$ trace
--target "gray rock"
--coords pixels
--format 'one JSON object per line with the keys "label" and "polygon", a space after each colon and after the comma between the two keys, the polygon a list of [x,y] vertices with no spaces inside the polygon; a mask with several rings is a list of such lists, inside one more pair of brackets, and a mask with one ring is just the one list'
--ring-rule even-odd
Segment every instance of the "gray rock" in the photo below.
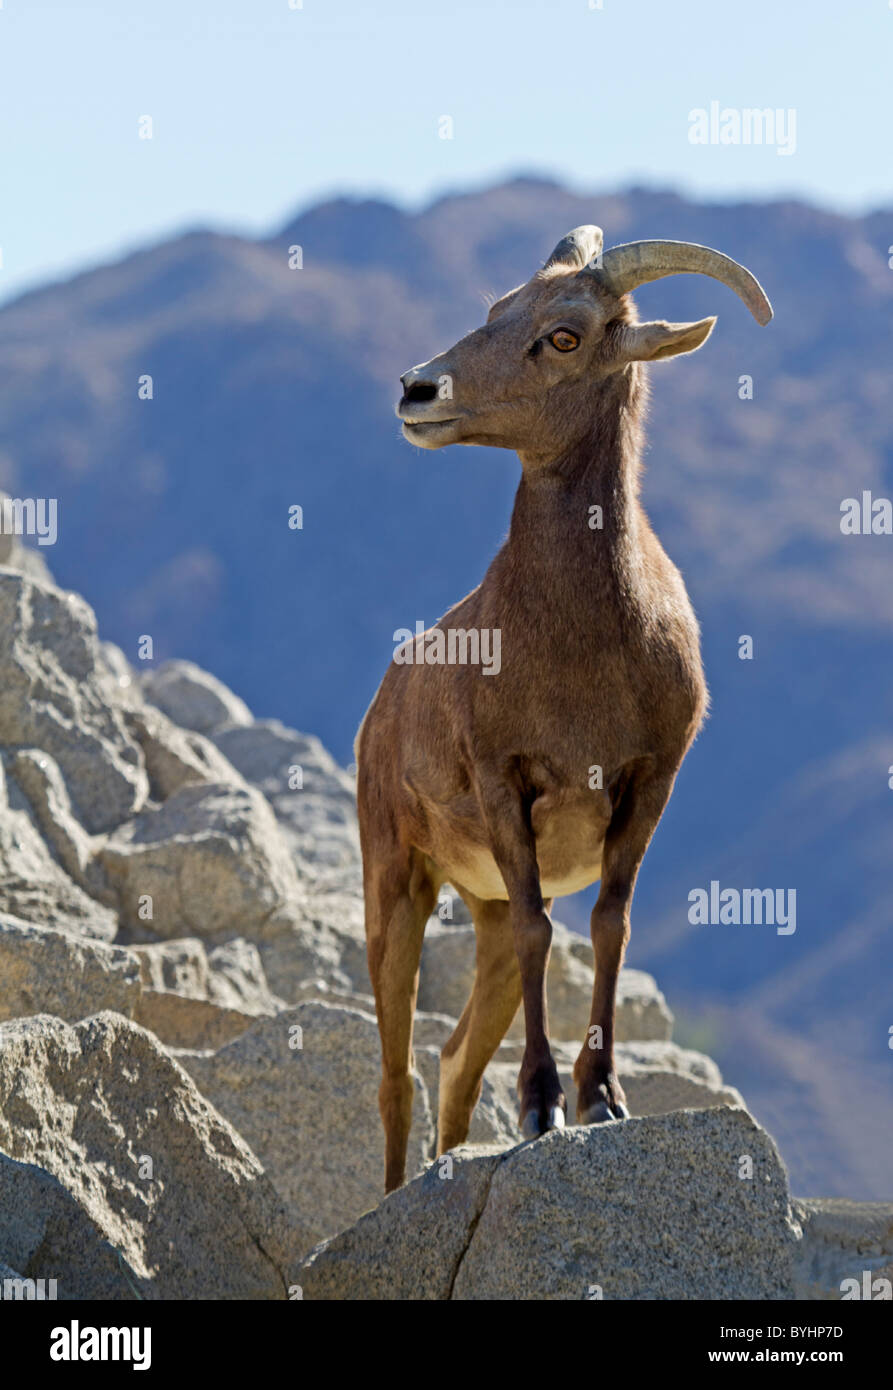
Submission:
{"label": "gray rock", "polygon": [[[693,1299],[786,1299],[792,1297],[794,1260],[801,1234],[791,1207],[786,1174],[772,1141],[745,1111],[727,1108],[679,1113],[557,1132],[496,1157],[489,1150],[459,1149],[453,1155],[453,1178],[437,1176],[448,1168],[443,1159],[353,1227],[314,1251],[297,1274],[306,1298],[351,1299],[406,1297],[482,1300]],[[450,1193],[458,1180],[473,1199],[457,1200]],[[753,1177],[741,1176],[750,1160]]]}
{"label": "gray rock", "polygon": [[13,1297],[70,1300],[132,1300],[137,1276],[100,1232],[75,1199],[58,1180],[43,1169],[32,1164],[18,1162],[0,1152],[0,1251],[13,1268],[0,1264],[0,1280],[19,1280],[19,1287],[4,1287],[3,1300]]}
{"label": "gray rock", "polygon": [[256,947],[242,940],[231,941],[210,952],[196,939],[129,948],[95,941],[76,933],[41,927],[0,913],[0,1021],[44,1012],[73,1023],[103,1009],[118,1012],[152,1030],[161,1041],[173,1047],[216,1048],[245,1032],[257,1018],[272,1015],[285,1004],[270,994]]}
{"label": "gray rock", "polygon": [[[46,772],[34,760],[34,754],[7,754],[11,768],[4,774],[4,762],[0,760],[0,908],[20,920],[76,931],[97,939],[111,940],[118,930],[117,916],[110,907],[95,900],[65,869],[58,853],[47,844],[33,806],[19,779],[29,785]],[[58,826],[60,844],[64,837],[64,826]],[[36,754],[40,761],[50,762]]]}
{"label": "gray rock", "polygon": [[800,1199],[795,1202],[795,1212],[802,1226],[804,1238],[799,1248],[796,1269],[796,1298],[805,1300],[841,1301],[844,1297],[873,1300],[889,1297],[893,1281],[893,1203],[852,1201],[843,1199]]}
{"label": "gray rock", "polygon": [[21,1162],[37,1164],[59,1181],[103,1238],[123,1255],[141,1298],[194,1299],[286,1298],[287,1273],[307,1234],[295,1230],[244,1140],[220,1117],[150,1033],[116,1014],[104,1013],[73,1026],[43,1015],[0,1025],[0,1149]]}
{"label": "gray rock", "polygon": [[[14,531],[7,530],[5,526],[0,526],[0,565],[17,571],[44,584],[53,584],[53,579],[45,559],[47,547],[38,548],[25,545]],[[10,495],[4,491],[0,490],[0,508]]]}
{"label": "gray rock", "polygon": [[[423,949],[418,1005],[425,1011],[460,1017],[473,986],[475,959],[474,928],[457,923],[446,925],[433,916],[427,925]],[[553,923],[553,942],[547,981],[551,1037],[583,1044],[589,1024],[593,979],[591,944],[558,923]],[[672,1016],[652,977],[641,971],[622,969],[618,984],[616,1028],[617,1039],[669,1039],[672,1029]],[[508,1038],[524,1039],[523,1017],[520,1010],[508,1032]]]}
{"label": "gray rock", "polygon": [[99,659],[108,674],[122,691],[135,692],[138,687],[138,678],[133,668],[121,648],[111,641],[105,640],[99,640]]}
{"label": "gray rock", "polygon": [[[301,897],[295,870],[268,804],[255,789],[214,783],[183,785],[160,806],[148,805],[132,820],[117,829],[98,853],[116,895],[122,924],[137,931],[149,927],[154,934],[166,938],[189,936],[219,939],[228,936],[258,936],[276,909]],[[151,919],[140,918],[141,899],[151,898]]]}
{"label": "gray rock", "polygon": [[[467,1141],[473,1145],[487,1145],[499,1150],[511,1148],[520,1141],[518,1126],[518,1101],[516,1089],[518,1065],[492,1063],[485,1072],[480,1096],[473,1113]],[[416,1040],[414,1048],[415,1067],[425,1082],[435,1126],[437,1120],[439,1095],[440,1046],[426,1045]]]}
{"label": "gray rock", "polygon": [[[330,985],[324,978],[310,978],[302,981],[296,990],[292,1002],[296,1003],[308,1001],[315,1001],[354,1008],[375,1015],[375,1002],[372,995]],[[425,1014],[424,1018],[431,1017]]]}
{"label": "gray rock", "polygon": [[158,710],[148,705],[129,714],[128,725],[142,749],[153,799],[162,802],[188,783],[229,783],[241,787],[244,781],[208,738],[180,729]]}
{"label": "gray rock", "polygon": [[112,1010],[132,1018],[140,997],[140,963],[132,951],[71,933],[23,922],[5,914],[0,914],[0,1021],[39,1013],[48,1013],[71,1022],[102,1010]]}
{"label": "gray rock", "polygon": [[[293,1002],[297,1003],[312,1000],[354,1008],[375,1016],[375,1001],[371,994],[330,986],[324,979],[310,979],[302,982],[298,988]],[[439,1054],[439,1049],[455,1030],[456,1020],[443,1015],[417,1012],[414,1021],[414,1043],[416,1047],[433,1046]]]}
{"label": "gray rock", "polygon": [[184,996],[174,992],[143,987],[134,1014],[135,1021],[148,1029],[177,1056],[180,1049],[199,1050],[214,1050],[240,1036],[256,1021],[257,1015],[217,1004],[209,1000]]}
{"label": "gray rock", "polygon": [[133,947],[140,969],[142,986],[134,1017],[168,1046],[195,1049],[215,1049],[245,1032],[260,1017],[273,1016],[284,1004],[269,991],[257,947],[239,938],[207,951],[202,941],[194,938]]}
{"label": "gray rock", "polygon": [[[624,967],[620,972],[617,995],[617,1039],[622,1042],[641,1041],[668,1041],[672,1038],[673,1015],[652,975],[639,969]],[[592,955],[591,944],[576,936],[572,948],[580,959],[583,951],[591,969]]]}
{"label": "gray rock", "polygon": [[126,728],[124,697],[100,655],[95,616],[84,600],[8,570],[0,570],[0,746],[35,748],[51,755],[60,767],[79,821],[92,833],[109,830],[141,808],[149,787],[139,748]]}
{"label": "gray rock", "polygon": [[306,1300],[366,1299],[374,1301],[450,1300],[456,1274],[486,1202],[490,1184],[502,1156],[481,1149],[456,1149],[449,1163],[435,1162],[414,1182],[392,1194],[353,1227],[314,1249],[296,1274]]}
{"label": "gray rock", "polygon": [[200,939],[188,938],[136,946],[132,949],[139,962],[142,982],[154,989],[175,992],[191,999],[206,999],[225,1007],[237,1008],[257,1016],[272,1014],[282,1004],[269,992],[257,946],[239,937],[209,950]]}
{"label": "gray rock", "polygon": [[[380,1046],[375,1018],[359,1010],[310,1001],[254,1024],[248,1032],[211,1056],[182,1054],[181,1060],[202,1092],[247,1140],[302,1229],[309,1231],[313,1242],[346,1226],[379,1201],[383,1193],[384,1143],[377,1101],[380,1078]],[[408,1171],[415,1174],[427,1161],[433,1136],[433,1126],[425,1088],[420,1082],[416,1087]]]}
{"label": "gray rock", "polygon": [[361,864],[354,781],[329,754],[317,738],[292,731],[275,720],[264,720],[247,727],[228,726],[214,733],[214,743],[247,780],[264,792],[271,804],[304,877],[312,877],[329,886],[341,886],[358,893]]}
{"label": "gray rock", "polygon": [[158,708],[177,726],[203,734],[208,734],[227,723],[248,725],[252,723],[252,715],[246,704],[215,677],[190,661],[169,660],[156,669],[146,672],[141,680],[145,700]]}
{"label": "gray rock", "polygon": [[302,985],[309,980],[324,981],[330,988],[351,993],[371,994],[363,918],[363,900],[357,891],[315,891],[312,883],[299,902],[274,913],[265,926],[262,939],[258,940],[266,975],[275,993],[291,1001],[299,997]]}
{"label": "gray rock", "polygon": [[426,925],[421,962],[417,1007],[426,1012],[440,1013],[459,1019],[469,997],[474,982],[475,938],[473,927],[462,924],[443,924],[433,916]]}
{"label": "gray rock", "polygon": [[415,1047],[428,1046],[433,1047],[439,1056],[439,1051],[455,1030],[456,1020],[442,1014],[417,1011],[415,1015],[413,1038]]}

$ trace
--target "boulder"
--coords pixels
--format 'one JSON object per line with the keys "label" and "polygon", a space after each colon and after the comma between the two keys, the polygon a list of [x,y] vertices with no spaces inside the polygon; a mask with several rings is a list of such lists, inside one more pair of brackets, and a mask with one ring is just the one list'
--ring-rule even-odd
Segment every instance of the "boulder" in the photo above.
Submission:
{"label": "boulder", "polygon": [[786,1174],[772,1140],[744,1110],[723,1108],[635,1119],[605,1125],[556,1131],[502,1154],[467,1146],[436,1161],[421,1178],[395,1193],[348,1230],[319,1246],[302,1264],[297,1276],[305,1299],[589,1300],[594,1299],[785,1299],[793,1296],[795,1255],[802,1235],[791,1206]]}
{"label": "boulder", "polygon": [[214,1049],[244,1032],[259,1017],[272,1015],[285,1004],[269,992],[256,946],[238,938],[207,952],[201,940],[191,939],[129,948],[96,941],[69,931],[40,927],[0,913],[0,1021],[45,1012],[73,1023],[99,1011],[111,1010],[136,1019],[169,1046]]}
{"label": "boulder", "polygon": [[252,724],[252,715],[246,704],[219,680],[190,661],[168,660],[158,667],[145,673],[141,681],[144,698],[163,712],[174,725],[202,734],[208,734],[225,724],[248,725]]}
{"label": "boulder", "polygon": [[[98,902],[66,869],[57,850],[48,844],[30,797],[39,779],[46,778],[51,760],[30,751],[6,754],[6,771],[0,758],[0,883],[2,887],[0,909],[20,920],[74,931],[102,940],[112,940],[118,929],[117,916],[109,905]],[[60,847],[64,834],[64,827],[59,826]]]}
{"label": "boulder", "polygon": [[60,767],[78,820],[91,834],[111,829],[141,809],[148,792],[148,782],[139,747],[127,729],[125,711],[131,703],[101,657],[94,614],[84,600],[6,568],[0,571],[0,745],[9,748],[34,747],[52,756]]}
{"label": "boulder", "polygon": [[3,913],[0,917],[0,1021],[47,1012],[72,1023],[98,1011],[111,1010],[132,1018],[138,1004],[140,995],[140,963],[133,951],[56,929],[36,926]]}
{"label": "boulder", "polygon": [[149,705],[129,712],[127,723],[143,752],[152,798],[162,802],[187,783],[231,783],[237,786],[243,785],[243,780],[209,739],[180,729],[158,710]]}
{"label": "boulder", "polygon": [[[256,1022],[243,1036],[210,1056],[182,1054],[180,1059],[203,1094],[248,1142],[300,1226],[318,1240],[343,1228],[379,1201],[383,1193],[384,1143],[377,1101],[380,1078],[380,1048],[375,1018],[363,1011],[309,1000],[274,1017]],[[417,1080],[408,1163],[409,1174],[416,1173],[429,1159],[433,1137],[433,1123],[424,1084]]]}
{"label": "boulder", "polygon": [[[0,1025],[0,1149],[16,1160],[41,1167],[61,1184],[102,1238],[121,1254],[140,1299],[266,1299],[287,1297],[287,1272],[307,1236],[295,1230],[247,1144],[200,1094],[191,1080],[148,1031],[116,1014],[103,1013],[73,1025],[42,1015]],[[91,1270],[82,1270],[80,1296],[91,1296]],[[89,1242],[82,1255],[89,1260]]]}
{"label": "boulder", "polygon": [[321,981],[334,990],[371,995],[371,982],[368,973],[363,902],[357,891],[320,891],[313,883],[303,886],[306,890],[298,903],[287,905],[273,914],[267,922],[258,943],[267,977],[275,993],[289,1000],[297,999],[306,981]]}
{"label": "boulder", "polygon": [[246,727],[231,725],[214,732],[213,739],[218,748],[246,780],[260,788],[271,803],[282,831],[304,875],[357,893],[361,864],[354,780],[333,759],[317,738],[292,731],[276,720],[263,720]]}
{"label": "boulder", "polygon": [[[491,1146],[495,1149],[502,1150],[512,1147],[520,1141],[518,1125],[518,1101],[516,1087],[518,1065],[491,1063],[483,1077],[481,1093],[473,1113],[468,1138],[470,1144]],[[417,1041],[414,1047],[416,1069],[424,1079],[435,1124],[437,1120],[439,1095],[440,1046],[425,1045]]]}
{"label": "boulder", "polygon": [[138,679],[130,663],[121,648],[111,641],[105,640],[99,640],[99,660],[112,680],[123,690],[131,692],[137,689]]}
{"label": "boulder", "polygon": [[877,1300],[890,1298],[893,1287],[893,1202],[859,1202],[842,1199],[800,1199],[795,1204],[795,1212],[802,1226],[804,1238],[799,1248],[795,1274],[797,1299],[838,1302],[843,1298]]}
{"label": "boulder", "polygon": [[56,1178],[37,1165],[18,1162],[0,1152],[0,1258],[0,1278],[4,1283],[2,1298],[54,1298],[60,1300],[131,1300],[137,1275],[103,1235],[69,1191]]}
{"label": "boulder", "polygon": [[208,1000],[224,1007],[234,1008],[257,1017],[274,1013],[283,1004],[270,993],[256,945],[241,938],[235,938],[208,950],[200,940],[192,938],[135,946],[133,950],[140,964],[142,984],[158,991],[175,992],[185,997]]}
{"label": "boulder", "polygon": [[152,1030],[161,1041],[176,1048],[214,1049],[242,1034],[259,1018],[274,1015],[285,1003],[275,998],[268,988],[257,946],[237,937],[208,951],[200,940],[192,938],[133,947],[140,969],[141,989],[134,1014],[137,1022]]}
{"label": "boulder", "polygon": [[[674,1019],[663,994],[652,975],[645,971],[624,966],[619,975],[617,995],[616,1024],[616,1039],[621,1042],[643,1041],[668,1042],[672,1037]],[[592,969],[592,949],[590,943],[579,937],[574,937],[570,949]]]}
{"label": "boulder", "polygon": [[[133,931],[147,931],[164,938],[195,936],[220,940],[228,936],[260,936],[266,922],[278,907],[301,896],[296,873],[268,804],[255,789],[229,783],[185,784],[160,805],[149,804],[134,818],[118,828],[99,851],[98,856],[116,896],[122,924]],[[150,899],[151,917],[140,916]]]}
{"label": "boulder", "polygon": [[418,1179],[388,1196],[354,1226],[315,1248],[298,1270],[296,1277],[305,1300],[431,1301],[451,1299],[456,1276],[487,1201],[490,1184],[504,1156],[481,1147],[456,1150],[451,1163],[435,1162]]}

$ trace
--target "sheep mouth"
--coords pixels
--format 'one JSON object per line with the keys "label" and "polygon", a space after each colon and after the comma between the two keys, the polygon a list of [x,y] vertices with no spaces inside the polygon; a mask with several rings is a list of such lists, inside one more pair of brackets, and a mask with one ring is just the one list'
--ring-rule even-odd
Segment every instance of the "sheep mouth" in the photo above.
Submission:
{"label": "sheep mouth", "polygon": [[456,426],[459,422],[458,416],[450,418],[426,421],[422,420],[417,421],[407,420],[401,421],[405,437],[414,440],[432,438],[439,432]]}

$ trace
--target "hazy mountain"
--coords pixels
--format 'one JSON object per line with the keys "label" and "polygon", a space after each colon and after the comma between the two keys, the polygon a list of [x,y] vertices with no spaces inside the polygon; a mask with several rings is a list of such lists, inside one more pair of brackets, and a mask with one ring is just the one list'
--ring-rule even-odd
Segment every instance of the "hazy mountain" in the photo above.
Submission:
{"label": "hazy mountain", "polygon": [[[342,759],[392,650],[394,629],[434,619],[477,582],[506,528],[519,469],[513,454],[475,449],[422,453],[402,442],[392,413],[400,374],[482,320],[484,294],[501,292],[531,275],[563,231],[596,220],[610,242],[660,236],[708,242],[748,264],[765,284],[777,315],[763,331],[728,290],[703,278],[678,277],[638,291],[642,313],[678,320],[719,313],[719,326],[703,353],[654,369],[644,500],[665,545],[684,573],[701,620],[714,712],[685,766],[640,878],[630,962],[654,968],[672,1000],[686,1002],[686,1027],[708,1020],[721,1065],[779,1137],[798,1189],[889,1198],[893,1120],[891,865],[892,856],[893,536],[843,536],[839,513],[843,498],[893,494],[893,408],[889,390],[893,212],[852,219],[795,203],[708,206],[650,190],[581,197],[543,181],[519,180],[483,192],[447,197],[414,216],[380,202],[336,200],[305,212],[267,241],[195,232],[17,300],[0,311],[0,485],[17,495],[58,497],[61,538],[48,558],[58,580],[83,593],[99,611],[103,631],[136,660],[138,637],[152,634],[155,656],[186,655],[217,674],[257,712],[318,733]],[[688,892],[711,884],[797,890],[797,931],[688,923]],[[575,899],[559,914],[581,926],[586,916]],[[738,659],[740,635],[754,637],[754,660]],[[288,528],[291,505],[303,507],[303,530]],[[302,247],[303,269],[289,268],[289,247]],[[151,375],[153,399],[139,399],[139,379]],[[742,377],[752,378],[753,399],[739,398]]]}

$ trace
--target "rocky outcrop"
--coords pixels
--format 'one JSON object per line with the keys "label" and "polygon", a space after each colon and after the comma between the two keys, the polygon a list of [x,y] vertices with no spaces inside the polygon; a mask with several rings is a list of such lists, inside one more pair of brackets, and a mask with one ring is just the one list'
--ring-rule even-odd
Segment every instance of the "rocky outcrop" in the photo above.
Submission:
{"label": "rocky outcrop", "polygon": [[88,834],[110,830],[140,809],[148,796],[148,779],[138,745],[128,730],[121,691],[99,658],[95,615],[80,597],[37,582],[9,569],[0,569],[0,745],[7,752],[20,748],[35,748],[52,757],[62,772],[72,806]]}
{"label": "rocky outcrop", "polygon": [[[132,1291],[140,1298],[285,1298],[288,1268],[306,1237],[285,1219],[278,1200],[257,1159],[242,1139],[200,1094],[190,1079],[149,1032],[113,1013],[103,1013],[71,1027],[57,1019],[37,1016],[0,1025],[0,1150],[10,1158],[38,1167],[60,1183],[101,1238],[119,1254]],[[93,1276],[89,1269],[73,1273],[69,1297],[89,1296]],[[63,1244],[67,1238],[60,1215],[48,1214],[53,1240]],[[38,1272],[55,1274],[46,1258]],[[66,1250],[73,1266],[75,1250]],[[36,1259],[33,1247],[26,1265]]]}
{"label": "rocky outcrop", "polygon": [[202,942],[193,938],[133,947],[140,969],[140,992],[133,1015],[137,1021],[154,1032],[161,1041],[179,1048],[214,1049],[243,1034],[257,1019],[275,1015],[284,1003],[269,990],[257,946],[239,937],[207,950]]}
{"label": "rocky outcrop", "polygon": [[[787,1297],[794,1287],[825,1298],[858,1263],[883,1271],[891,1243],[883,1214],[802,1204],[792,1213],[779,1156],[710,1059],[672,1043],[672,1016],[652,976],[624,969],[618,1002],[618,1068],[635,1120],[518,1145],[516,1081],[524,1043],[519,1017],[487,1069],[467,1148],[434,1163],[440,1050],[464,1008],[474,975],[475,935],[462,901],[446,892],[426,932],[415,1033],[417,1072],[406,1188],[382,1203],[379,1042],[367,966],[353,782],[316,740],[253,716],[239,698],[190,662],[171,662],[138,677],[118,647],[100,641],[88,605],[52,585],[42,565],[7,545],[0,566],[0,1280],[57,1279],[59,1298],[269,1298],[304,1297],[503,1298]],[[556,924],[548,986],[556,1058],[573,1115],[573,1062],[587,1035],[593,968],[590,942]]]}
{"label": "rocky outcrop", "polygon": [[14,1280],[13,1288],[3,1288],[3,1298],[86,1299],[132,1299],[136,1276],[116,1249],[109,1243],[66,1187],[46,1170],[31,1163],[18,1162],[0,1152],[0,1248],[7,1263],[0,1262],[0,1281]]}
{"label": "rocky outcrop", "polygon": [[[35,766],[35,761],[13,750],[0,752],[0,882],[2,886],[2,911],[20,919],[44,926],[67,928],[98,939],[112,940],[118,931],[118,919],[111,907],[91,896],[81,885],[82,875],[76,868],[74,878],[65,869],[53,844],[45,838],[25,789],[30,783],[27,775]],[[41,757],[45,768],[35,767],[38,774],[47,772],[50,759]]]}
{"label": "rocky outcrop", "polygon": [[141,993],[139,960],[131,950],[56,929],[39,927],[4,914],[0,919],[0,1021],[47,1012],[68,1021],[76,1021],[91,1013],[103,1010],[113,1010],[129,1018],[133,1016]]}
{"label": "rocky outcrop", "polygon": [[297,1274],[305,1299],[715,1299],[783,1299],[793,1296],[795,1254],[801,1234],[791,1207],[785,1171],[772,1141],[744,1110],[723,1107],[553,1133],[507,1152],[466,1148],[431,1166],[421,1178],[391,1196],[349,1230],[316,1248]]}
{"label": "rocky outcrop", "polygon": [[808,1199],[795,1202],[796,1215],[805,1237],[798,1247],[795,1270],[795,1289],[798,1300],[838,1301],[844,1298],[873,1301],[890,1299],[893,1294],[893,1202],[856,1202],[843,1199]]}
{"label": "rocky outcrop", "polygon": [[[357,1009],[309,1001],[254,1024],[249,1031],[211,1056],[180,1055],[180,1060],[199,1088],[249,1144],[299,1225],[317,1240],[357,1219],[381,1198],[384,1148],[377,1101],[381,1065],[375,1016]],[[407,1171],[414,1175],[426,1164],[433,1149],[434,1127],[425,1084],[417,1077]]]}
{"label": "rocky outcrop", "polygon": [[98,1010],[113,1010],[150,1028],[161,1041],[176,1047],[215,1048],[244,1032],[257,1018],[273,1014],[284,1005],[269,990],[256,946],[237,938],[208,952],[200,940],[192,939],[132,947],[113,945],[63,930],[41,927],[0,915],[0,1021],[44,1012],[73,1023]]}
{"label": "rocky outcrop", "polygon": [[271,808],[256,789],[217,783],[192,783],[179,788],[163,804],[147,806],[110,836],[98,856],[115,896],[123,927],[141,931],[148,921],[154,934],[168,938],[192,935],[216,941],[241,932],[259,934],[276,908],[301,896],[294,867],[281,838]]}
{"label": "rocky outcrop", "polygon": [[253,718],[246,704],[214,676],[188,661],[170,660],[158,669],[147,672],[141,683],[147,702],[161,710],[176,726],[202,734],[210,734],[224,725],[252,725]]}
{"label": "rocky outcrop", "polygon": [[360,869],[360,853],[354,782],[335,762],[317,739],[285,728],[278,720],[263,720],[247,726],[228,725],[212,733],[215,744],[237,770],[264,793],[273,808],[282,833],[303,875],[332,888],[348,883],[354,891]]}

